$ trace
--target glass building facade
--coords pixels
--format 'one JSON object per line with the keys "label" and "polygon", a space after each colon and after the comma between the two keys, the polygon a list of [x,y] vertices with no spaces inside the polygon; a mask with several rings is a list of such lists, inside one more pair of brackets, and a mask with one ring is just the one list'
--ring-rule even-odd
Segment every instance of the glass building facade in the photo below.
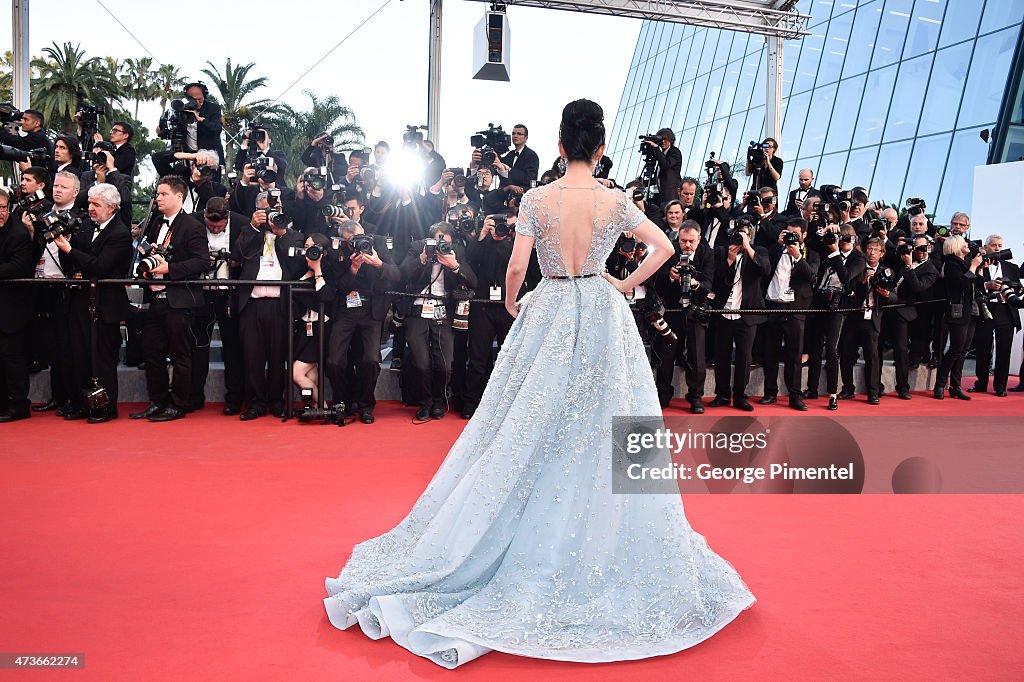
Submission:
{"label": "glass building facade", "polygon": [[[802,0],[795,9],[811,16],[804,39],[785,42],[780,156],[786,163],[778,186],[782,195],[794,187],[797,170],[808,167],[815,171],[815,185],[868,186],[872,199],[902,204],[905,197],[923,197],[941,222],[957,210],[970,210],[974,166],[987,162],[990,148],[979,133],[1020,119],[1020,106],[1005,106],[1004,99],[1020,99],[1020,38],[1024,0]],[[620,181],[637,176],[642,164],[637,137],[668,126],[675,132],[683,160],[683,174],[698,177],[710,152],[731,163],[744,190],[743,165],[747,144],[764,138],[767,49],[763,38],[756,35],[657,22],[643,23],[608,146]]]}

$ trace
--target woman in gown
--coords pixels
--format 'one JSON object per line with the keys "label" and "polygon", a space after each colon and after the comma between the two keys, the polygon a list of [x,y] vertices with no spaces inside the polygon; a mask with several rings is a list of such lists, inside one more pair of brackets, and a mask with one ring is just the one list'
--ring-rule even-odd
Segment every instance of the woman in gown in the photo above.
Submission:
{"label": "woman in gown", "polygon": [[[631,311],[622,294],[650,277],[673,251],[670,241],[620,192],[596,183],[591,170],[605,150],[603,112],[595,102],[577,100],[563,109],[559,147],[568,169],[560,180],[524,194],[506,284],[506,306],[516,319],[501,350],[478,408],[409,515],[388,533],[358,544],[338,578],[326,580],[325,608],[331,623],[342,630],[357,623],[370,638],[391,637],[398,645],[451,669],[493,650],[530,657],[585,662],[628,660],[673,653],[697,644],[722,628],[756,600],[731,565],[712,551],[687,522],[679,494],[612,494],[612,416],[652,416],[662,414],[653,378]],[[604,274],[604,263],[622,231],[631,231],[651,248],[648,256],[630,277],[620,281]],[[531,250],[536,246],[544,279],[520,306],[516,301]]]}

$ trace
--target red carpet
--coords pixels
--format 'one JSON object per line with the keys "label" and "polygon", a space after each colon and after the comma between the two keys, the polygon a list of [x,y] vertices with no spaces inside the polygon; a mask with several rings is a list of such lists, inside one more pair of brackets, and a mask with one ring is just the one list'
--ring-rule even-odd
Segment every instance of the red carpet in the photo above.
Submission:
{"label": "red carpet", "polygon": [[[1024,558],[1024,498],[1017,496],[687,496],[688,517],[714,548],[735,565],[760,601],[709,641],[680,654],[643,661],[595,665],[547,662],[494,653],[450,673],[386,640],[371,642],[358,629],[342,632],[330,626],[322,610],[323,577],[337,575],[353,544],[390,528],[408,511],[465,423],[454,417],[414,427],[410,410],[387,402],[379,407],[377,424],[344,427],[286,424],[267,418],[246,424],[219,414],[219,405],[171,424],[148,424],[122,419],[106,425],[60,422],[50,415],[2,426],[0,528],[5,543],[0,571],[0,652],[85,652],[87,665],[73,679],[120,680],[195,679],[470,679],[491,680],[712,678],[839,679],[1009,679],[1023,670],[1024,592],[1019,575]],[[1024,395],[979,396],[966,414],[1004,415],[1024,413]],[[917,397],[900,408],[918,415],[963,416],[963,404]],[[882,412],[861,400],[842,403],[839,417]],[[796,414],[784,406],[756,407],[755,415]],[[67,672],[39,673],[31,679],[72,679]],[[20,672],[0,671],[0,679],[27,678]],[[827,414],[820,399],[807,415]]]}

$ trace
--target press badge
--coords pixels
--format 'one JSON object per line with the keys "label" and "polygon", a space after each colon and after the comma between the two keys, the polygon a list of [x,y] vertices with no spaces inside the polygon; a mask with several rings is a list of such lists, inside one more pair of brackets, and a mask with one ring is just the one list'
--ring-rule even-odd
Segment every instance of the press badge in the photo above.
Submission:
{"label": "press badge", "polygon": [[500,286],[494,286],[489,288],[489,300],[494,301],[502,301],[502,292]]}
{"label": "press badge", "polygon": [[307,321],[305,324],[306,337],[313,337],[313,324],[311,321]]}
{"label": "press badge", "polygon": [[871,320],[872,318],[872,310],[867,308],[864,312],[864,317],[863,319],[867,320]]}
{"label": "press badge", "polygon": [[352,291],[347,294],[346,299],[346,308],[356,308],[362,306],[362,300],[358,291]]}
{"label": "press badge", "polygon": [[423,302],[421,309],[421,317],[427,319],[434,319],[434,304],[431,302]]}
{"label": "press badge", "polygon": [[462,300],[457,303],[457,309],[456,314],[460,316],[468,316],[470,309],[470,301],[466,300]]}
{"label": "press badge", "polygon": [[273,269],[276,263],[273,255],[263,255],[260,260],[261,264],[261,268],[268,269]]}
{"label": "press badge", "polygon": [[386,240],[386,247],[388,250],[392,250],[394,245],[394,242],[393,237],[387,235]]}

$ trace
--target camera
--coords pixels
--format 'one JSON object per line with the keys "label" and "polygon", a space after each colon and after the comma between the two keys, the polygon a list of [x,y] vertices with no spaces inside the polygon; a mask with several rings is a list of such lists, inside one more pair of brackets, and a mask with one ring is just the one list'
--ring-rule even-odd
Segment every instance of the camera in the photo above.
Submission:
{"label": "camera", "polygon": [[216,250],[211,250],[209,253],[210,262],[211,266],[210,271],[215,273],[220,263],[228,263],[231,259],[229,250],[224,248]]}
{"label": "camera", "polygon": [[315,244],[307,248],[302,248],[290,247],[288,251],[289,257],[304,257],[311,261],[319,260],[323,255],[325,250],[322,246]]}
{"label": "camera", "polygon": [[935,228],[935,233],[937,238],[942,239],[948,238],[951,234],[951,229],[947,226],[941,226],[937,225]]}
{"label": "camera", "polygon": [[853,192],[849,190],[845,191],[840,187],[836,185],[823,185],[819,191],[823,200],[822,205],[834,206],[840,211],[849,211],[852,205],[853,197]]}
{"label": "camera", "polygon": [[[901,238],[896,250],[897,255],[901,257],[905,255],[910,255],[915,249],[915,247],[912,239],[905,238]],[[922,246],[921,249],[927,249],[927,246]]]}
{"label": "camera", "polygon": [[755,168],[763,166],[766,161],[765,144],[754,141],[750,141],[747,152],[747,160],[750,165]]}
{"label": "camera", "polygon": [[271,209],[267,209],[266,214],[267,221],[265,226],[287,226],[290,221],[287,215],[283,211]]}
{"label": "camera", "polygon": [[842,307],[842,303],[845,296],[845,290],[841,287],[825,287],[818,290],[821,301],[821,306],[831,311],[835,311]]}
{"label": "camera", "polygon": [[914,216],[924,214],[926,209],[926,203],[924,199],[918,198],[908,198],[905,202],[907,212],[910,216]]}
{"label": "camera", "polygon": [[631,197],[633,202],[641,201],[645,200],[646,196],[644,190],[640,187],[635,187],[632,191]]}
{"label": "camera", "polygon": [[506,214],[492,214],[487,217],[491,218],[494,222],[494,232],[496,237],[508,237],[511,233],[511,229],[508,224]]}
{"label": "camera", "polygon": [[17,123],[21,121],[23,117],[23,112],[14,107],[12,103],[8,102],[0,103],[0,124],[8,124]]}
{"label": "camera", "polygon": [[1010,261],[1013,259],[1012,250],[1008,249],[1004,249],[995,253],[983,253],[982,256],[985,263],[990,264],[1005,261]]}
{"label": "camera", "polygon": [[673,266],[672,271],[680,277],[680,284],[683,297],[688,297],[691,292],[691,279],[695,278],[696,272],[692,264],[692,254],[688,253],[680,253],[678,262]]}
{"label": "camera", "polygon": [[636,250],[637,242],[635,238],[622,236],[618,239],[617,249],[627,254],[632,254]]}
{"label": "camera", "polygon": [[364,234],[356,234],[351,239],[341,241],[341,257],[350,256],[360,254],[370,255],[374,249],[374,242],[372,236]]}
{"label": "camera", "polygon": [[743,234],[746,231],[738,227],[732,227],[728,231],[729,244],[735,246],[743,246]]}
{"label": "camera", "polygon": [[896,281],[895,274],[892,268],[887,266],[879,266],[876,270],[874,275],[871,279],[872,284],[878,289],[883,289],[891,292],[895,287]]}
{"label": "camera", "polygon": [[466,176],[463,168],[446,168],[445,171],[453,174],[453,179],[449,182],[458,190],[463,190],[466,184]]}
{"label": "camera", "polygon": [[329,205],[322,207],[321,212],[323,216],[330,219],[333,218],[347,218],[348,216],[347,212],[344,207],[336,205]]}
{"label": "camera", "polygon": [[138,262],[137,271],[140,276],[146,277],[159,263],[158,256],[169,262],[171,258],[170,248],[150,243],[144,239],[137,245],[137,250],[142,256]]}
{"label": "camera", "polygon": [[264,156],[260,156],[250,161],[250,165],[254,172],[254,177],[267,183],[275,183],[277,179],[277,175],[276,164],[272,157]]}
{"label": "camera", "polygon": [[307,172],[302,175],[303,182],[308,189],[319,190],[324,190],[327,182],[327,170],[326,166],[322,166],[314,170]]}
{"label": "camera", "polygon": [[481,152],[481,166],[492,166],[499,156],[511,147],[511,138],[509,134],[504,132],[499,124],[496,128],[492,123],[488,123],[488,129],[471,136],[470,145]]}
{"label": "camera", "polygon": [[869,224],[870,226],[870,238],[882,238],[882,233],[885,232],[887,233],[889,228],[888,222],[882,219],[872,219]]}
{"label": "camera", "polygon": [[425,240],[425,251],[427,256],[428,262],[437,262],[438,255],[447,255],[452,253],[453,249],[451,243],[444,239],[437,239],[429,238]]}
{"label": "camera", "polygon": [[93,133],[97,131],[99,127],[99,117],[105,115],[105,110],[103,106],[98,106],[86,103],[80,105],[76,117],[82,129],[82,136],[91,138]]}
{"label": "camera", "polygon": [[1024,298],[1020,287],[1011,282],[1001,279],[996,280],[1000,285],[1000,289],[996,292],[990,292],[996,295],[996,299],[991,302],[1000,302],[999,296],[1008,304],[1018,308],[1022,307],[1024,303]]}
{"label": "camera", "polygon": [[647,135],[641,135],[638,139],[642,142],[639,146],[639,152],[646,155],[650,155],[655,153],[653,149],[646,143],[649,142],[653,143],[660,149],[663,140],[663,136],[649,134]]}
{"label": "camera", "polygon": [[21,197],[10,209],[13,214],[16,210],[20,209],[24,212],[35,215],[39,212],[46,197],[45,191],[41,189],[37,189],[36,191]]}
{"label": "camera", "polygon": [[476,232],[479,226],[471,208],[467,205],[453,207],[447,212],[446,221],[451,227],[459,231],[464,237],[468,238]]}
{"label": "camera", "polygon": [[644,316],[646,320],[654,329],[659,335],[667,339],[677,340],[677,336],[664,319],[665,307],[661,300],[655,297],[647,300],[651,301],[644,312]]}
{"label": "camera", "polygon": [[427,126],[406,125],[406,130],[403,134],[403,147],[416,151],[419,150],[424,140],[423,133],[419,132],[421,130],[427,130]]}
{"label": "camera", "polygon": [[243,137],[247,137],[251,142],[262,143],[266,142],[267,133],[266,129],[258,126],[251,126],[243,133]]}
{"label": "camera", "polygon": [[743,202],[745,209],[752,211],[755,208],[761,205],[761,198],[759,193],[755,191],[750,191],[745,194]]}
{"label": "camera", "polygon": [[53,242],[58,237],[63,236],[69,239],[77,232],[83,221],[82,216],[76,213],[71,213],[64,215],[55,210],[52,210],[47,213],[42,215],[39,220],[42,224],[42,235],[47,243]]}
{"label": "camera", "polygon": [[800,244],[800,234],[792,231],[787,230],[782,233],[783,237],[783,245],[787,247],[792,245],[799,246]]}

